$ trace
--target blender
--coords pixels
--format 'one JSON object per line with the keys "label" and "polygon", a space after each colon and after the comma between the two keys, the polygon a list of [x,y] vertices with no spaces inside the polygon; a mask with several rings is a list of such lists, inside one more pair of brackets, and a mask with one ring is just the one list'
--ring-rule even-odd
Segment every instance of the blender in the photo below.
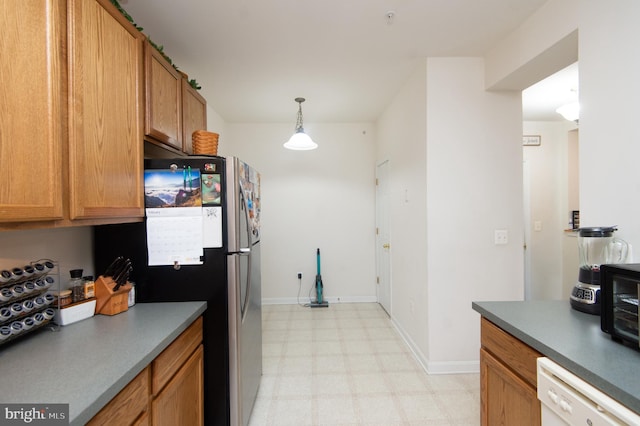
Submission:
{"label": "blender", "polygon": [[624,240],[614,238],[613,234],[617,229],[616,225],[611,227],[600,227],[578,228],[579,273],[578,280],[571,292],[570,303],[573,308],[579,311],[596,315],[600,315],[600,265],[607,264],[624,263],[627,258],[629,246]]}

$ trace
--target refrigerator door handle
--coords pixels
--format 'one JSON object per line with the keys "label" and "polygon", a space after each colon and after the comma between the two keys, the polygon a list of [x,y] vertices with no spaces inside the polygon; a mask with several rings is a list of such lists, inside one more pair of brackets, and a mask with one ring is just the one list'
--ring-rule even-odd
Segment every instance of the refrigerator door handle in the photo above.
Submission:
{"label": "refrigerator door handle", "polygon": [[246,317],[249,311],[249,304],[251,292],[251,253],[250,251],[246,253],[240,253],[249,257],[248,267],[247,268],[246,287],[245,296],[243,301],[240,302],[242,303],[241,310],[241,323],[244,323]]}
{"label": "refrigerator door handle", "polygon": [[[244,300],[239,301],[241,304],[240,309],[241,313],[240,324],[244,323],[247,314],[249,310],[248,305],[250,299],[251,287],[250,282],[251,284],[251,248],[241,248],[238,254],[240,256],[244,256],[248,257],[246,283],[244,283],[246,286],[246,290],[244,296]],[[239,285],[243,286],[243,283],[239,283]]]}

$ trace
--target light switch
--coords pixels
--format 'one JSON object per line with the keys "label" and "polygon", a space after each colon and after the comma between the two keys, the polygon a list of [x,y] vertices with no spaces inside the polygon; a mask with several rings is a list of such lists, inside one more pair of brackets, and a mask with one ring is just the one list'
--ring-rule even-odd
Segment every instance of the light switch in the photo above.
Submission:
{"label": "light switch", "polygon": [[534,231],[540,232],[541,230],[542,232],[542,222],[538,220],[539,221],[534,221]]}

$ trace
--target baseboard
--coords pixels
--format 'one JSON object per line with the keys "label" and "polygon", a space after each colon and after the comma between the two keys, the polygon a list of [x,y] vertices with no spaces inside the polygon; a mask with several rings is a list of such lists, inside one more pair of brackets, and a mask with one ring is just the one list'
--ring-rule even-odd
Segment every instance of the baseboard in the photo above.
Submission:
{"label": "baseboard", "polygon": [[478,373],[480,372],[479,360],[461,361],[445,361],[437,362],[429,361],[420,350],[416,344],[397,322],[392,317],[391,322],[411,351],[418,362],[427,374],[433,375],[444,374],[455,374]]}
{"label": "baseboard", "polygon": [[[329,297],[325,298],[330,304],[347,303],[377,303],[377,298],[374,296],[349,296],[345,297],[339,296],[341,297]],[[280,304],[285,305],[303,303],[301,304],[306,304],[310,302],[308,297],[300,297],[299,301],[298,298],[294,297],[290,297],[286,298],[262,298],[262,305],[276,305]]]}

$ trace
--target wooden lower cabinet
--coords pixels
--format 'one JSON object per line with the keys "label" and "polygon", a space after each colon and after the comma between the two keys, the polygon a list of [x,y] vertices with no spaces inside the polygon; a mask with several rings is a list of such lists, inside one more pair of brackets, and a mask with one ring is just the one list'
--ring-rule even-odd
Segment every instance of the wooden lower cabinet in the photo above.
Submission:
{"label": "wooden lower cabinet", "polygon": [[165,426],[181,425],[200,426],[204,423],[203,348],[202,344],[203,336],[202,316],[188,328],[152,362],[151,392],[152,396],[152,425],[157,426]]}
{"label": "wooden lower cabinet", "polygon": [[202,318],[200,317],[193,323],[95,416],[87,424],[88,426],[111,425],[125,426],[176,425],[203,426],[204,422],[204,382],[203,373],[204,361],[202,341]]}
{"label": "wooden lower cabinet", "polygon": [[150,426],[151,424],[150,420],[150,416],[148,412],[144,412],[133,424],[133,426]]}
{"label": "wooden lower cabinet", "polygon": [[169,383],[154,399],[152,403],[152,425],[157,426],[170,426],[181,425],[202,426],[204,422],[203,387],[203,348],[201,344],[196,351],[175,375]]}
{"label": "wooden lower cabinet", "polygon": [[481,390],[481,422],[482,426],[511,425],[534,425],[539,426],[541,422],[541,407],[537,395],[536,360],[541,354],[482,317],[481,330],[480,370]]}
{"label": "wooden lower cabinet", "polygon": [[142,425],[148,423],[139,422],[139,419],[147,418],[148,405],[150,389],[150,367],[147,367],[134,379],[115,397],[95,416],[87,423],[87,426],[112,425]]}

